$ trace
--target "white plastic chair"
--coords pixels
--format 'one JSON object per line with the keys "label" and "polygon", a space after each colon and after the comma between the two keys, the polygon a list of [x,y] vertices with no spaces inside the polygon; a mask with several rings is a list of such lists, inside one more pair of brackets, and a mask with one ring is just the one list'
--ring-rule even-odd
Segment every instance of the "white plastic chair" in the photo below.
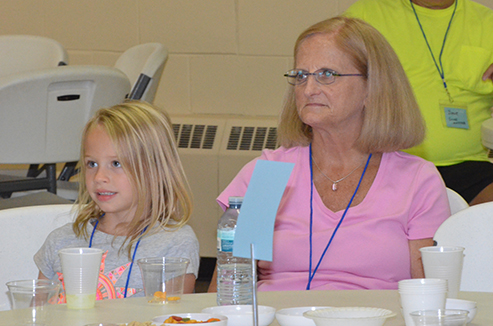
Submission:
{"label": "white plastic chair", "polygon": [[120,56],[114,66],[123,71],[128,77],[131,83],[132,88],[128,98],[132,99],[141,100],[151,103],[154,101],[155,94],[168,56],[168,52],[164,45],[157,43],[148,43],[135,46],[127,50]]}
{"label": "white plastic chair", "polygon": [[22,72],[55,67],[68,64],[68,56],[63,46],[58,42],[52,39],[40,36],[22,35],[5,35],[0,37],[0,77]]}
{"label": "white plastic chair", "polygon": [[0,164],[46,164],[46,178],[22,178],[7,176],[2,176],[0,183],[0,194],[4,197],[13,192],[44,189],[56,194],[56,177],[55,164],[78,161],[80,153],[80,142],[82,129],[87,121],[97,109],[122,102],[130,88],[128,77],[116,68],[100,66],[64,66],[9,75],[0,79]]}
{"label": "white plastic chair", "polygon": [[33,260],[33,256],[40,248],[51,231],[74,220],[74,213],[72,210],[73,205],[69,204],[63,205],[53,205],[33,206],[0,210],[0,229],[4,230],[0,239],[0,260],[2,264],[0,271],[0,310],[6,310],[10,309],[6,283],[13,280],[36,279],[39,272]]}
{"label": "white plastic chair", "polygon": [[493,292],[493,201],[481,204],[471,206],[456,213],[443,222],[436,232],[434,238],[438,246],[461,246],[465,248],[461,284],[461,291]]}
{"label": "white plastic chair", "polygon": [[450,206],[451,212],[452,215],[456,213],[461,210],[465,209],[469,207],[469,205],[467,202],[460,194],[453,190],[449,188],[447,188],[447,193]]}

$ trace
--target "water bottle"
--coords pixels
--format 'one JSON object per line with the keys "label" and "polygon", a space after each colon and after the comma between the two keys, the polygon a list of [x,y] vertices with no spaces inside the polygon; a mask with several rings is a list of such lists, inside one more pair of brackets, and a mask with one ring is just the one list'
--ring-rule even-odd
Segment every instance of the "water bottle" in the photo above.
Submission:
{"label": "water bottle", "polygon": [[229,206],[220,219],[218,223],[217,236],[217,305],[237,305],[252,304],[252,280],[251,259],[232,256],[233,246],[237,220],[243,197],[229,197]]}

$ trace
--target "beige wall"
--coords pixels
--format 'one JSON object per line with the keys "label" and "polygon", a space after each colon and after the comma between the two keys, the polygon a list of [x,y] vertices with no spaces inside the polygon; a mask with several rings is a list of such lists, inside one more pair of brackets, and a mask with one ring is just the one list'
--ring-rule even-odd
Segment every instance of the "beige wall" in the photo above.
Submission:
{"label": "beige wall", "polygon": [[[170,54],[155,102],[173,114],[208,114],[277,115],[286,85],[282,75],[291,65],[292,46],[296,37],[303,29],[320,20],[341,13],[356,0],[41,0],[0,0],[0,34],[32,34],[50,37],[60,41],[68,50],[71,64],[92,64],[113,65],[119,55],[126,49],[139,43],[160,42],[168,47]],[[484,4],[493,8],[493,0],[478,0]]]}

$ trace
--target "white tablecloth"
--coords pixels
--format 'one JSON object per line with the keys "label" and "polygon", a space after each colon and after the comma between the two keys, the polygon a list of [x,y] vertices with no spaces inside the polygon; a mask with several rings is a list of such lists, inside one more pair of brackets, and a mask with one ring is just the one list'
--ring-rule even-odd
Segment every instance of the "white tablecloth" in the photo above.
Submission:
{"label": "white tablecloth", "polygon": [[[94,309],[80,310],[70,310],[64,305],[49,306],[52,326],[81,326],[91,323],[98,323],[109,322],[124,323],[134,321],[150,321],[153,317],[166,314],[193,312],[199,312],[204,308],[216,305],[216,294],[195,294],[183,295],[181,302],[164,305],[148,304],[145,298],[135,298],[98,301]],[[304,306],[360,306],[386,308],[396,312],[397,316],[389,319],[384,326],[403,326],[404,322],[400,311],[399,296],[397,290],[374,290],[348,291],[302,291],[258,292],[258,304],[271,306],[277,309]],[[478,306],[477,316],[469,326],[493,326],[493,293],[475,292],[460,292],[458,298],[476,301]],[[14,315],[12,311],[0,312],[0,325],[15,325]],[[273,321],[272,326],[278,326],[277,321]]]}

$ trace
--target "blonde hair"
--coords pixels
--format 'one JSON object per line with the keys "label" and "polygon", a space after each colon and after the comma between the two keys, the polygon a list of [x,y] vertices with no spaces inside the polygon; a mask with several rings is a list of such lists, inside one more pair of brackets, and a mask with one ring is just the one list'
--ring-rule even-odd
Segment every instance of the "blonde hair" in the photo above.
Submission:
{"label": "blonde hair", "polygon": [[129,231],[121,249],[128,243],[127,248],[129,256],[133,245],[140,237],[149,234],[157,226],[162,227],[179,228],[186,224],[191,215],[192,205],[189,186],[178,153],[171,122],[167,114],[155,107],[145,102],[135,101],[128,101],[109,108],[100,109],[86,125],[82,135],[80,186],[78,204],[78,213],[73,228],[76,236],[88,238],[87,225],[92,219],[100,217],[102,213],[87,191],[85,180],[86,168],[84,163],[85,151],[85,142],[90,131],[97,126],[102,127],[110,137],[121,165],[134,188],[135,200],[137,207],[135,215],[128,226]]}
{"label": "blonde hair", "polygon": [[[365,102],[364,119],[361,132],[355,146],[365,153],[388,152],[409,148],[417,145],[423,141],[425,134],[425,125],[409,82],[397,56],[385,38],[373,27],[359,19],[343,17],[335,17],[320,22],[306,29],[298,38],[295,44],[294,52],[295,64],[299,49],[305,40],[316,34],[325,34],[333,39],[338,49],[344,52],[359,72],[364,75],[367,81],[368,96]],[[302,122],[297,111],[294,92],[294,86],[290,86],[286,94],[282,111],[280,116],[278,132],[278,142],[283,147],[306,146],[312,141],[312,128]]]}

